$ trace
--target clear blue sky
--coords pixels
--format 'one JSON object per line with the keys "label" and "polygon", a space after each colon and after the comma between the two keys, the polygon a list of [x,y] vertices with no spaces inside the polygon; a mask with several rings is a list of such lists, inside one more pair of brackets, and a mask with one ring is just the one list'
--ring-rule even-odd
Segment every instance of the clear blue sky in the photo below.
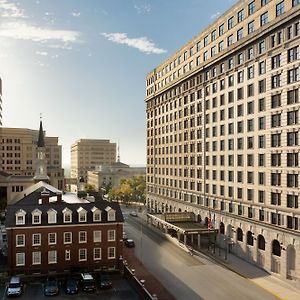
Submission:
{"label": "clear blue sky", "polygon": [[39,128],[39,114],[42,113],[44,128],[49,136],[58,136],[63,148],[63,165],[70,165],[70,146],[76,139],[84,138],[109,139],[114,142],[120,142],[121,160],[131,165],[146,164],[146,134],[145,93],[145,77],[150,71],[181,47],[216,18],[234,4],[234,0],[50,0],[24,0],[20,1],[0,0],[0,73],[3,83],[3,127]]}

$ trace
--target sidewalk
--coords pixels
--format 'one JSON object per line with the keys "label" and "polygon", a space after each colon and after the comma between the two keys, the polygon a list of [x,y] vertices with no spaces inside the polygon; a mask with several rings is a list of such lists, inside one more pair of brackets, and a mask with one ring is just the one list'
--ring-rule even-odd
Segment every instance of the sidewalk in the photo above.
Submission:
{"label": "sidewalk", "polygon": [[162,284],[158,279],[156,279],[154,275],[148,271],[135,255],[134,253],[134,249],[132,248],[128,248],[124,247],[123,252],[124,259],[126,259],[129,268],[134,269],[135,269],[135,274],[140,280],[143,279],[145,280],[145,287],[150,293],[152,295],[156,294],[157,298],[160,300],[175,300],[176,298],[171,294],[168,291]]}

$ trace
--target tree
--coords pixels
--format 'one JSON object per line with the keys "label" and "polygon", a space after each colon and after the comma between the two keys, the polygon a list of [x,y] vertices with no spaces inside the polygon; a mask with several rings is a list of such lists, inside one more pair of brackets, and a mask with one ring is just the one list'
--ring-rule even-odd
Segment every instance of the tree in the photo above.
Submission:
{"label": "tree", "polygon": [[95,191],[95,186],[91,184],[86,183],[84,186],[84,191],[86,192]]}

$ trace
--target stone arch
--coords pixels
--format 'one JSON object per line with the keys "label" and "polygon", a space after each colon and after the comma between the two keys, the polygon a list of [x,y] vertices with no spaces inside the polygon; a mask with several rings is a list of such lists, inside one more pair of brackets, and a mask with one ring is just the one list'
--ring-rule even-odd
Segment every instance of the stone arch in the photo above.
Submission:
{"label": "stone arch", "polygon": [[253,246],[254,243],[253,234],[251,231],[248,231],[247,234],[247,244],[251,246]]}
{"label": "stone arch", "polygon": [[223,235],[225,234],[225,226],[223,222],[220,222],[219,229],[219,233]]}
{"label": "stone arch", "polygon": [[280,258],[281,254],[281,249],[279,241],[275,239],[275,240],[272,241],[272,254],[276,256],[279,256]]}
{"label": "stone arch", "polygon": [[241,242],[243,242],[243,230],[241,228],[237,228],[237,240]]}
{"label": "stone arch", "polygon": [[287,250],[287,266],[288,278],[291,278],[291,271],[295,271],[296,269],[296,251],[294,246],[292,245],[288,245]]}
{"label": "stone arch", "polygon": [[181,212],[181,208],[180,209],[179,207],[178,212]]}
{"label": "stone arch", "polygon": [[258,249],[263,250],[265,250],[265,239],[263,235],[258,235],[257,239],[258,241]]}

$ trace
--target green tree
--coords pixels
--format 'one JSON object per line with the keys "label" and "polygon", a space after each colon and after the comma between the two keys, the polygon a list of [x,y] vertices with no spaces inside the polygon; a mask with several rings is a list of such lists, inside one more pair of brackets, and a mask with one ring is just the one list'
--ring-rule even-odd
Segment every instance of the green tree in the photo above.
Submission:
{"label": "green tree", "polygon": [[86,183],[84,186],[84,191],[86,192],[95,191],[95,186],[91,184]]}

